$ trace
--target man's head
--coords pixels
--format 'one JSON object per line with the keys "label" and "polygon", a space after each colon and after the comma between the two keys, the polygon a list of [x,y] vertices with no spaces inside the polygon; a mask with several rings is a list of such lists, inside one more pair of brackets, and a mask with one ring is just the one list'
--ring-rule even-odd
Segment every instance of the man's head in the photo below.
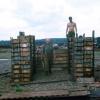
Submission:
{"label": "man's head", "polygon": [[69,20],[71,23],[72,21],[72,17],[70,15]]}

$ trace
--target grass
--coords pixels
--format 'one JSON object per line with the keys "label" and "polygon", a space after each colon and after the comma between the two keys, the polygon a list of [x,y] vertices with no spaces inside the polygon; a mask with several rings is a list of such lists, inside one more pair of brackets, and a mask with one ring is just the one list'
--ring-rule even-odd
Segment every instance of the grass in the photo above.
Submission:
{"label": "grass", "polygon": [[95,51],[95,57],[99,58],[100,56],[100,51]]}
{"label": "grass", "polygon": [[10,59],[11,57],[11,49],[7,48],[0,48],[0,59]]}

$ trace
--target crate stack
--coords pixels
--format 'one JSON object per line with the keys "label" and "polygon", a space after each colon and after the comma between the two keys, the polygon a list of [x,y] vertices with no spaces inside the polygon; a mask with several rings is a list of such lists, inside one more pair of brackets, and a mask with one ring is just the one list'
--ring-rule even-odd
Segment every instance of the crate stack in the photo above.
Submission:
{"label": "crate stack", "polygon": [[70,80],[75,81],[75,67],[74,66],[75,60],[74,56],[75,58],[75,38],[73,37],[69,37],[67,38],[68,42],[68,53],[67,51],[68,55],[68,72],[70,75]]}
{"label": "crate stack", "polygon": [[63,70],[69,67],[67,66],[68,64],[68,58],[67,49],[55,49],[53,53],[53,66],[52,70]]}
{"label": "crate stack", "polygon": [[83,37],[81,36],[77,38],[76,37],[75,48],[75,60],[74,58],[75,62],[75,67],[74,65],[75,69],[75,77],[83,77],[84,76],[83,73],[83,64],[84,54],[83,50],[84,48]]}
{"label": "crate stack", "polygon": [[11,41],[12,47],[12,54],[11,52],[12,56],[11,54],[12,61],[11,59],[12,67],[12,72],[11,79],[12,77],[12,82],[17,83],[22,83],[29,82],[33,80],[33,75],[35,71],[35,37],[30,35],[29,36],[25,36],[24,33],[25,32],[20,32],[20,36],[17,37],[17,39],[13,39],[12,37]]}
{"label": "crate stack", "polygon": [[86,37],[84,40],[84,59],[83,63],[84,69],[84,77],[93,77],[94,75],[94,37]]}
{"label": "crate stack", "polygon": [[82,77],[83,78],[89,78],[94,77],[94,35],[93,33],[93,37],[85,37],[85,35],[81,36],[76,39],[75,46],[75,57],[74,55],[75,59],[74,58],[75,61],[75,67],[74,65],[75,69],[75,77],[78,78]]}

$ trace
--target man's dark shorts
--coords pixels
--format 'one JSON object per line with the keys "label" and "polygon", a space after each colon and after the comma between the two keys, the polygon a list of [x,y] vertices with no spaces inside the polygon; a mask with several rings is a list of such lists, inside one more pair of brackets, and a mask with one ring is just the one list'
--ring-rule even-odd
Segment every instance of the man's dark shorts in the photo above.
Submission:
{"label": "man's dark shorts", "polygon": [[68,35],[66,36],[71,37],[75,37],[75,32],[68,32]]}

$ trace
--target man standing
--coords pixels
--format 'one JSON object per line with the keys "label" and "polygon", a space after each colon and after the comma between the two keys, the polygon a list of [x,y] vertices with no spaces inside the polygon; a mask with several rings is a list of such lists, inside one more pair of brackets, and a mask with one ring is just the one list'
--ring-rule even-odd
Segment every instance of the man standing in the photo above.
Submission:
{"label": "man standing", "polygon": [[69,37],[75,37],[75,32],[77,35],[77,28],[76,23],[72,21],[72,17],[70,15],[69,19],[69,23],[67,25],[66,31],[66,35]]}
{"label": "man standing", "polygon": [[[68,60],[69,65],[68,63],[69,67],[68,68],[68,73],[71,74],[71,80],[74,81],[75,79],[74,75],[75,77],[74,72],[74,51],[75,37],[75,32],[77,34],[77,28],[76,23],[72,21],[72,17],[69,17],[69,23],[67,24],[66,33],[68,44],[67,42],[68,46],[68,56],[69,62]],[[76,35],[76,36],[77,36],[78,35]]]}

